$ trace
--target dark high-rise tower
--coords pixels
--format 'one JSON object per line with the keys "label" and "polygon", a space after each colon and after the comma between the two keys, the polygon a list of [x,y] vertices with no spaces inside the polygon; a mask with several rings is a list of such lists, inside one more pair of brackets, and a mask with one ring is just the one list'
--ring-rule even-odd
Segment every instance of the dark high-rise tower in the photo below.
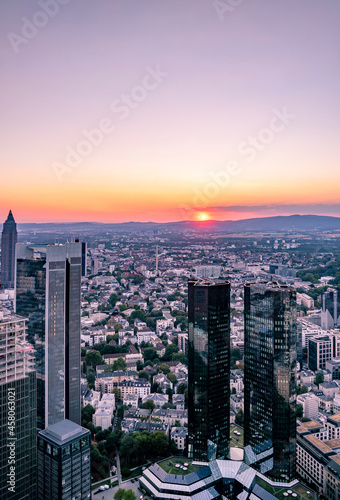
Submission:
{"label": "dark high-rise tower", "polygon": [[29,342],[34,346],[37,376],[37,425],[41,430],[66,418],[80,425],[80,329],[81,243],[68,243],[64,245],[48,245],[34,246],[18,244],[16,250],[16,312],[29,318],[27,333]]}
{"label": "dark high-rise tower", "polygon": [[189,373],[188,384],[189,456],[196,460],[205,461],[220,457],[227,457],[229,450],[230,412],[230,283],[223,280],[201,280],[191,279],[188,284],[188,308],[189,322],[188,345]]}
{"label": "dark high-rise tower", "polygon": [[3,225],[2,237],[1,250],[1,284],[2,288],[14,288],[15,259],[15,246],[17,242],[17,232],[16,223],[13,216],[11,210],[8,215],[7,219]]}
{"label": "dark high-rise tower", "polygon": [[254,467],[274,480],[289,482],[295,478],[296,462],[296,348],[297,341],[296,322],[296,293],[287,287],[274,283],[255,283],[245,285],[245,330],[244,379],[244,444],[245,462]]}
{"label": "dark high-rise tower", "polygon": [[90,431],[66,419],[48,427],[44,430],[39,432],[38,437],[38,479],[37,500],[54,499],[91,499],[91,435]]}

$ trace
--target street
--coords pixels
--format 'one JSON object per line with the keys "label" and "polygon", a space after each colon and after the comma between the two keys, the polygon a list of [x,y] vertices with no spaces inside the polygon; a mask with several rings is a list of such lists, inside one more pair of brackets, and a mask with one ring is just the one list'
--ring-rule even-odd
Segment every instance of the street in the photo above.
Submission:
{"label": "street", "polygon": [[129,480],[121,483],[121,484],[107,490],[101,491],[100,492],[95,494],[96,491],[98,491],[98,488],[92,491],[92,499],[97,500],[112,500],[114,495],[116,492],[120,487],[126,489],[131,489],[135,492],[137,500],[139,500],[139,498],[142,494],[142,492],[138,489],[139,487],[139,480],[135,480],[132,484],[131,480]]}

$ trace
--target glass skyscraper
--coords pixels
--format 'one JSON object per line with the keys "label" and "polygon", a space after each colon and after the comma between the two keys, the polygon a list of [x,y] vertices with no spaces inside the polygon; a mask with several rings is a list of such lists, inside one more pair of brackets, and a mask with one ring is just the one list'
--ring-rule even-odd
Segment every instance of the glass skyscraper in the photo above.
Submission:
{"label": "glass skyscraper", "polygon": [[227,458],[229,450],[230,414],[230,283],[224,280],[205,279],[205,280],[190,279],[188,285],[188,317],[189,321],[188,348],[189,371],[188,380],[188,401],[189,441],[188,445],[189,457],[201,461],[211,460],[220,457]]}
{"label": "glass skyscraper", "polygon": [[34,246],[18,244],[16,248],[17,257],[16,264],[16,312],[28,318],[28,340],[34,346],[37,376],[37,425],[40,430],[67,418],[78,424],[81,420],[80,413],[80,319],[81,297],[80,293],[81,279],[81,243],[68,243],[64,245],[48,245]]}
{"label": "glass skyscraper", "polygon": [[328,330],[337,326],[338,326],[340,314],[340,308],[339,304],[338,291],[332,288],[328,288],[327,291],[322,294],[322,299],[321,322],[321,326],[324,330]]}
{"label": "glass skyscraper", "polygon": [[36,500],[36,376],[31,346],[26,342],[26,334],[25,319],[16,315],[4,316],[0,310],[0,459],[0,498],[11,500]]}
{"label": "glass skyscraper", "polygon": [[245,285],[245,311],[244,396],[244,450],[245,462],[269,477],[273,480],[289,482],[295,478],[296,462],[296,369],[297,353],[296,308],[296,293],[288,287],[272,282],[270,283],[254,283]]}
{"label": "glass skyscraper", "polygon": [[15,246],[17,242],[17,230],[15,221],[11,211],[10,211],[8,215],[7,219],[3,225],[2,237],[1,246],[1,285],[2,289],[9,288],[14,288],[15,260]]}

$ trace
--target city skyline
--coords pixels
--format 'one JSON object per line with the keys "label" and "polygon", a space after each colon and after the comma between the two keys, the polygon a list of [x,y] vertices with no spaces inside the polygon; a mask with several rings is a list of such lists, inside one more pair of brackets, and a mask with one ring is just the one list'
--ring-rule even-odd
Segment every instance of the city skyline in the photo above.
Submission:
{"label": "city skyline", "polygon": [[198,0],[156,2],[151,0],[128,5],[121,0],[96,4],[46,0],[31,4],[20,0],[5,7],[0,23],[3,44],[1,52],[4,90],[1,100],[4,147],[1,153],[3,190],[0,206],[1,221],[10,206],[19,221],[166,221],[197,219],[203,210],[210,219],[225,220],[278,214],[307,213],[340,215],[337,188],[340,177],[338,166],[338,102],[335,98],[340,81],[338,46],[340,37],[337,24],[340,8],[335,0],[324,5],[314,0],[292,3],[264,0],[229,2]]}

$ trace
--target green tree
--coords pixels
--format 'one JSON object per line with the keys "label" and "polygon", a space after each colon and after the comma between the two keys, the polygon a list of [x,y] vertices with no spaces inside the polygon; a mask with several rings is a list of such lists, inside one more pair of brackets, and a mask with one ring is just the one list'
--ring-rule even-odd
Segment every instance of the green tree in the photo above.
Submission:
{"label": "green tree", "polygon": [[177,352],[172,355],[172,361],[180,361],[182,364],[187,365],[188,365],[188,358],[186,354],[182,352]]}
{"label": "green tree", "polygon": [[300,385],[298,386],[297,387],[297,392],[298,396],[300,394],[304,394],[308,392],[308,388],[304,385]]}
{"label": "green tree", "polygon": [[145,313],[141,310],[134,310],[131,314],[129,318],[130,320],[134,320],[136,318],[140,319],[141,321],[145,321]]}
{"label": "green tree", "polygon": [[117,323],[114,325],[114,329],[117,334],[119,331],[120,330],[123,328],[121,324],[122,323]]}
{"label": "green tree", "polygon": [[165,353],[163,359],[169,361],[172,359],[173,354],[178,353],[179,347],[172,343],[170,344],[168,344],[165,349]]}
{"label": "green tree", "polygon": [[177,393],[180,394],[184,394],[186,389],[187,389],[187,384],[183,382],[179,384],[177,388]]}
{"label": "green tree", "polygon": [[303,415],[303,405],[299,404],[297,404],[296,409],[296,416],[297,418],[301,418]]}
{"label": "green tree", "polygon": [[91,372],[90,372],[87,377],[87,381],[90,389],[94,389],[95,387],[95,377],[93,373]]}
{"label": "green tree", "polygon": [[155,409],[155,405],[153,401],[152,400],[148,400],[143,404],[143,408],[145,409],[149,409],[153,410]]}
{"label": "green tree", "polygon": [[159,372],[161,372],[165,374],[165,375],[169,374],[170,370],[170,367],[165,363],[163,363],[159,366],[158,371]]}
{"label": "green tree", "polygon": [[86,406],[81,409],[81,416],[82,422],[85,422],[86,424],[90,422],[92,422],[92,416],[95,412],[95,409],[89,404],[86,405]]}
{"label": "green tree", "polygon": [[96,350],[87,352],[85,357],[85,361],[87,366],[91,365],[93,368],[94,370],[97,366],[98,365],[102,365],[105,363],[103,357],[102,359],[102,355]]}
{"label": "green tree", "polygon": [[128,489],[128,491],[127,489],[124,496],[124,500],[136,500],[136,495],[132,489]]}
{"label": "green tree", "polygon": [[124,405],[120,406],[117,410],[117,415],[119,418],[123,418],[124,416],[124,411],[129,409],[127,405]]}
{"label": "green tree", "polygon": [[118,359],[114,361],[113,366],[113,371],[116,371],[120,370],[125,371],[127,367],[127,364],[123,357],[119,357]]}
{"label": "green tree", "polygon": [[116,303],[119,299],[119,298],[117,294],[111,294],[109,298],[109,302],[112,306],[113,307],[114,307]]}
{"label": "green tree", "polygon": [[177,379],[175,374],[173,373],[168,373],[168,376],[167,376],[171,383],[172,382],[174,384],[178,383],[177,382]]}
{"label": "green tree", "polygon": [[230,366],[233,367],[236,363],[236,361],[243,359],[239,348],[237,348],[231,350],[230,359]]}
{"label": "green tree", "polygon": [[235,424],[242,426],[244,425],[244,415],[242,409],[239,409],[239,410],[235,417]]}
{"label": "green tree", "polygon": [[125,492],[126,490],[122,488],[119,488],[114,495],[114,500],[124,500]]}
{"label": "green tree", "polygon": [[128,464],[130,460],[130,458],[133,452],[134,445],[134,441],[133,437],[129,435],[125,435],[122,439],[121,441],[120,450],[120,454],[126,463]]}
{"label": "green tree", "polygon": [[107,436],[105,446],[108,453],[112,453],[113,452],[118,448],[120,447],[121,440],[123,435],[123,431],[117,430]]}
{"label": "green tree", "polygon": [[164,456],[167,454],[168,448],[168,440],[164,432],[162,431],[155,431],[151,436],[152,449],[155,456]]}
{"label": "green tree", "polygon": [[143,378],[149,380],[149,375],[147,371],[143,370],[142,369],[139,373],[139,378]]}
{"label": "green tree", "polygon": [[315,384],[319,386],[320,384],[324,382],[324,375],[320,372],[319,371],[316,375],[315,382]]}
{"label": "green tree", "polygon": [[157,351],[153,348],[149,348],[151,347],[144,349],[143,352],[144,361],[153,361],[157,356]]}

